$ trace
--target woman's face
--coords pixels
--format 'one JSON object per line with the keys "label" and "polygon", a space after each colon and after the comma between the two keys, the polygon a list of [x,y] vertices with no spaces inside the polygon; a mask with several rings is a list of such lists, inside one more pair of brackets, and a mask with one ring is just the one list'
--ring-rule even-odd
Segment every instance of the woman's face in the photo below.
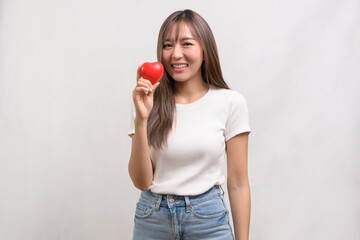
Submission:
{"label": "woman's face", "polygon": [[[163,63],[166,70],[172,78],[176,81],[183,82],[193,80],[202,80],[201,71],[201,67],[203,60],[203,51],[202,47],[200,43],[192,33],[189,27],[185,23],[181,23],[174,26],[170,32],[169,36],[165,38],[162,53]],[[178,26],[179,28],[179,33],[177,41],[176,39],[176,31]]]}

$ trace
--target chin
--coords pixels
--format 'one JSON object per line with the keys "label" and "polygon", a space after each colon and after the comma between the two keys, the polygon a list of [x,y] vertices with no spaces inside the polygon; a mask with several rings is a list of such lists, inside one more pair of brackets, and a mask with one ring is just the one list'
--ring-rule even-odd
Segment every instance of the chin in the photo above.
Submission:
{"label": "chin", "polygon": [[175,82],[185,82],[189,79],[186,78],[173,78]]}

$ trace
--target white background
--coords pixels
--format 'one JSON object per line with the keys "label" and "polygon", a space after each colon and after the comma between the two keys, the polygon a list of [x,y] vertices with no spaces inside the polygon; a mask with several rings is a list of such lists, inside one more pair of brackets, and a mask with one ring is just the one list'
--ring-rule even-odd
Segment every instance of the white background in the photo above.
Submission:
{"label": "white background", "polygon": [[136,68],[144,61],[156,61],[156,47],[157,35],[162,22],[173,11],[189,8],[198,12],[208,21],[216,38],[224,76],[231,88],[243,94],[248,104],[252,132],[249,137],[249,173],[252,197],[252,207],[250,240],[302,240],[306,239],[347,240],[360,240],[360,96],[360,1],[354,0],[208,1],[184,1],[54,0],[1,0],[0,91],[0,240],[100,240],[131,239],[135,206],[140,192],[133,186],[127,171],[132,140],[126,135],[130,125],[131,93],[135,85]]}

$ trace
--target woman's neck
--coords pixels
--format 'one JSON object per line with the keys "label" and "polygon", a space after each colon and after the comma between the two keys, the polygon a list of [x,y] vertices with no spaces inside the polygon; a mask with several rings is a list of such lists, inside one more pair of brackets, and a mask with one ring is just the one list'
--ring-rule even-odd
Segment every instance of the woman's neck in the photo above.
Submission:
{"label": "woman's neck", "polygon": [[194,102],[199,99],[206,94],[210,87],[211,86],[202,81],[202,78],[201,81],[193,81],[179,82],[175,82],[175,102],[181,104],[186,104]]}

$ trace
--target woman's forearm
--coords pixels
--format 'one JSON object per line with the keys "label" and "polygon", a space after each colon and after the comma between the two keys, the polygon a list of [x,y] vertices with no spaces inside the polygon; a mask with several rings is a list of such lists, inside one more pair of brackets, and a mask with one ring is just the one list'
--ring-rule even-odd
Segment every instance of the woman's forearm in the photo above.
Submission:
{"label": "woman's forearm", "polygon": [[228,183],[228,192],[232,214],[235,237],[236,240],[248,240],[249,238],[250,215],[251,205],[250,189],[249,185],[245,185],[238,187],[234,184]]}
{"label": "woman's forearm", "polygon": [[130,176],[135,186],[136,187],[141,190],[147,190],[151,184],[153,179],[153,169],[149,153],[149,149],[147,137],[147,121],[143,120],[139,121],[135,118],[135,133],[132,137],[132,144],[131,155],[128,168]]}

